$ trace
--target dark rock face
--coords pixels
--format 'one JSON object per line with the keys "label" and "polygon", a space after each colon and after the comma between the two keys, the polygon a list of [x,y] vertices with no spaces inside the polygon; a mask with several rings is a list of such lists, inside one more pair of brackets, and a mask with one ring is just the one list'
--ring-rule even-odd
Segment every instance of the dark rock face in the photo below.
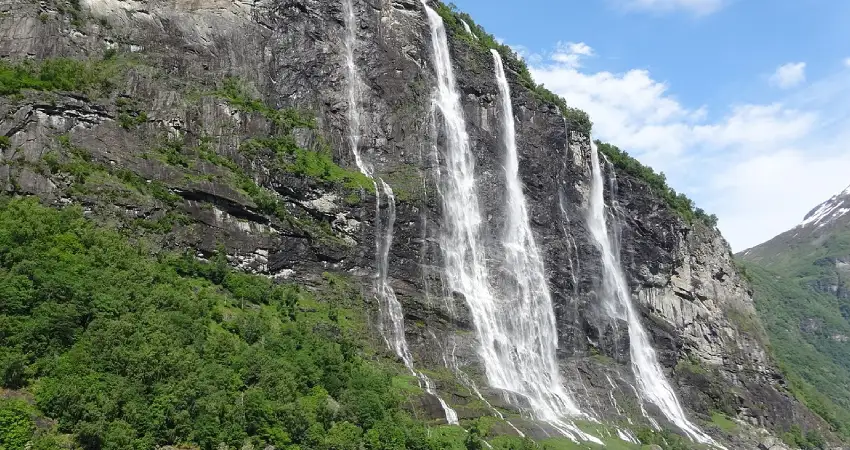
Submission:
{"label": "dark rock face", "polygon": [[[0,183],[7,192],[38,195],[57,204],[80,202],[96,217],[115,224],[137,219],[156,220],[175,210],[189,219],[170,227],[160,241],[164,247],[190,249],[204,257],[223,244],[235,265],[271,276],[309,281],[330,270],[362,277],[364,293],[370,297],[375,269],[375,212],[389,206],[364,190],[353,195],[336,184],[299,176],[247,159],[238,149],[248,139],[273,133],[274,124],[262,116],[239,110],[211,93],[224,77],[238,77],[269,105],[315,112],[318,127],[293,132],[303,147],[328,146],[339,166],[354,168],[348,143],[347,102],[341,2],[327,0],[224,2],[82,0],[87,20],[75,25],[49,4],[14,0],[0,19],[0,56],[16,60],[65,56],[101,58],[109,47],[136,58],[113,94],[91,99],[59,92],[0,99],[0,132],[12,140],[0,159]],[[617,206],[624,270],[661,362],[683,402],[700,419],[719,409],[750,425],[774,429],[817,420],[785,392],[783,380],[765,353],[747,287],[737,275],[728,246],[716,230],[682,222],[642,181],[623,176],[613,182],[605,197]],[[462,296],[444,290],[441,280],[439,171],[443,136],[432,115],[433,76],[429,30],[420,3],[412,0],[355,0],[358,29],[357,64],[366,85],[361,153],[376,167],[376,174],[395,188],[399,200],[389,277],[405,311],[408,340],[418,367],[461,369],[495,406],[510,408],[500,393],[489,393],[478,358],[474,325]],[[590,184],[590,137],[568,129],[557,107],[541,102],[509,73],[515,110],[521,175],[529,207],[530,221],[545,262],[559,330],[559,353],[565,377],[582,406],[604,418],[630,417],[642,421],[631,372],[627,324],[610,320],[599,308],[600,256],[585,226]],[[487,221],[485,243],[498,239],[503,225],[505,188],[493,63],[488,53],[460,39],[450,40],[475,160],[482,214]],[[111,177],[81,192],[67,176],[37,169],[47,152],[69,153],[56,139],[63,135],[107,168],[121,168],[167,187],[175,200],[144,196],[107,197]],[[210,141],[213,153],[233,160],[256,184],[273,191],[293,221],[270,215],[228,178],[229,170],[204,159],[181,168],[150,155],[169,136],[182,136],[188,148]],[[490,413],[463,408],[475,400],[467,382],[438,380],[438,387],[465,418]],[[129,129],[119,124],[118,94],[135,99],[148,116],[147,122]],[[441,415],[431,397],[422,402],[435,418]]]}

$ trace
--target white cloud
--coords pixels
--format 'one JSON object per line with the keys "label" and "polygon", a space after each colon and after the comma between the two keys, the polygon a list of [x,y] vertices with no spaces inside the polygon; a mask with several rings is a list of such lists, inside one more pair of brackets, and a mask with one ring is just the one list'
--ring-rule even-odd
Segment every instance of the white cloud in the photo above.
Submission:
{"label": "white cloud", "polygon": [[707,15],[715,12],[721,9],[725,4],[725,0],[615,0],[620,6],[628,10],[635,10],[655,12],[669,12],[679,10],[684,10],[699,15]]}
{"label": "white cloud", "polygon": [[572,42],[565,43],[561,42],[557,42],[555,51],[550,56],[551,60],[563,65],[570,67],[577,68],[581,66],[580,60],[584,57],[593,56],[594,52],[592,48],[583,42],[576,43]]}
{"label": "white cloud", "polygon": [[718,173],[708,187],[713,196],[705,206],[720,216],[719,226],[736,251],[751,247],[787,230],[801,221],[806,213],[814,207],[840,191],[850,183],[850,152],[835,152],[813,155],[806,148],[794,147],[738,160]]}
{"label": "white cloud", "polygon": [[850,57],[849,57],[844,60],[844,64],[846,67],[850,67]]}
{"label": "white cloud", "polygon": [[[850,183],[850,154],[845,143],[850,141],[850,123],[850,81],[841,73],[807,86],[793,96],[765,104],[732,104],[725,110],[709,114],[708,107],[687,107],[670,93],[670,84],[653,79],[649,70],[634,69],[621,73],[581,71],[582,52],[574,52],[577,58],[551,58],[530,68],[535,79],[565,98],[569,104],[587,111],[593,121],[596,137],[614,143],[657,170],[665,172],[673,187],[690,195],[701,207],[719,216],[721,229],[737,251],[752,246],[796,225],[809,210]],[[594,55],[593,50],[588,47],[583,54]],[[558,44],[554,56],[564,46]]]}
{"label": "white cloud", "polygon": [[806,63],[804,62],[798,62],[796,63],[788,63],[778,67],[769,80],[771,85],[784,89],[792,88],[801,84],[805,81],[806,77],[805,73]]}

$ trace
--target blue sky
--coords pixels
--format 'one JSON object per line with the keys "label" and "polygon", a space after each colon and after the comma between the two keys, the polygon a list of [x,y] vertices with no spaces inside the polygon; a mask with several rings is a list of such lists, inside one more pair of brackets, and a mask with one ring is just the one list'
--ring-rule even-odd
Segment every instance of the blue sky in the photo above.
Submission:
{"label": "blue sky", "polygon": [[720,227],[736,251],[755,245],[797,224],[809,210],[850,184],[850,29],[850,2],[833,0],[523,0],[454,0],[459,9],[469,13],[479,25],[519,51],[528,62],[536,79],[566,98],[567,102],[590,112],[597,138],[612,142],[667,175],[672,186],[694,198],[701,207],[720,216]]}

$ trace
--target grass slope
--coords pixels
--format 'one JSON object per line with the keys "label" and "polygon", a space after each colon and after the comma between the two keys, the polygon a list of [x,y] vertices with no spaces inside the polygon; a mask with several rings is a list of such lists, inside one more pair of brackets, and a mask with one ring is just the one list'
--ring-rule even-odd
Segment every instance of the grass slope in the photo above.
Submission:
{"label": "grass slope", "polygon": [[847,388],[850,384],[850,346],[842,336],[850,336],[850,325],[845,314],[846,304],[835,296],[812,289],[811,281],[829,273],[820,273],[823,268],[815,265],[813,261],[822,259],[827,252],[808,249],[797,258],[790,258],[784,253],[780,263],[772,265],[771,269],[752,262],[741,262],[744,274],[752,282],[757,310],[770,338],[773,354],[788,377],[793,393],[811,409],[820,415],[832,425],[833,429],[846,437],[850,437],[850,392]]}

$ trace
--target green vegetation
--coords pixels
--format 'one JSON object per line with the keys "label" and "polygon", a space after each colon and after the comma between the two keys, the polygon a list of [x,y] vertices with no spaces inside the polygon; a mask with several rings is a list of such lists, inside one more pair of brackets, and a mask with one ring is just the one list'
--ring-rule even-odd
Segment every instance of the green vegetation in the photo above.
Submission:
{"label": "green vegetation", "polygon": [[185,168],[190,168],[192,162],[186,154],[188,152],[184,148],[184,138],[178,138],[168,137],[163,143],[155,148],[155,151],[158,155],[160,160],[168,165],[179,166]]}
{"label": "green vegetation", "polygon": [[688,439],[668,430],[658,431],[647,428],[638,431],[638,438],[642,444],[635,444],[618,439],[614,430],[598,424],[579,424],[585,431],[590,432],[602,439],[603,445],[588,443],[577,443],[567,438],[561,437],[554,437],[543,439],[538,442],[516,436],[498,436],[488,441],[494,449],[503,450],[599,450],[603,449],[614,450],[640,450],[645,449],[650,445],[657,445],[664,450],[708,450],[710,447],[693,443]]}
{"label": "green vegetation", "polygon": [[815,430],[803,433],[799,425],[794,424],[788,432],[784,433],[782,437],[783,441],[790,446],[804,450],[824,450],[830,448],[821,434]]}
{"label": "green vegetation", "polygon": [[244,142],[239,151],[249,157],[255,157],[268,154],[273,162],[274,167],[290,173],[321,180],[331,183],[341,183],[349,189],[363,189],[374,193],[374,186],[371,180],[359,171],[345,169],[339,166],[333,161],[330,149],[326,147],[319,151],[306,150],[299,147],[291,135],[279,137],[251,139]]}
{"label": "green vegetation", "polygon": [[215,95],[225,100],[234,107],[242,111],[260,114],[278,128],[275,133],[283,135],[289,134],[294,128],[304,128],[315,129],[315,120],[311,115],[292,109],[277,109],[269,106],[251,94],[245,84],[235,77],[227,77],[219,89],[214,92]]}
{"label": "green vegetation", "polygon": [[715,411],[711,414],[712,419],[710,423],[726,433],[730,434],[736,432],[739,426],[726,415],[724,413]]}
{"label": "green vegetation", "polygon": [[683,194],[678,193],[667,184],[665,175],[655,173],[653,169],[644,165],[632,157],[626,152],[611,144],[596,141],[599,151],[606,156],[616,169],[644,181],[653,191],[665,201],[670,208],[687,222],[692,223],[697,220],[712,228],[717,226],[717,217],[706,213],[702,209],[695,207],[693,201]]}
{"label": "green vegetation", "polygon": [[358,171],[345,169],[336,164],[332,158],[331,149],[325,145],[320,145],[318,150],[306,149],[299,147],[293,134],[294,129],[315,129],[315,118],[305,113],[292,109],[277,109],[266,105],[263,101],[252,96],[246,87],[237,78],[227,78],[220,89],[214,92],[215,95],[226,100],[232,106],[243,111],[257,113],[266,118],[273,126],[272,135],[268,137],[250,139],[241,144],[240,151],[249,158],[267,157],[273,162],[273,167],[291,173],[332,183],[340,183],[351,189],[363,189],[374,193],[374,186],[370,179]]}
{"label": "green vegetation", "polygon": [[[272,190],[259,185],[253,178],[234,161],[217,153],[212,149],[208,138],[201,138],[199,145],[192,147],[185,145],[185,137],[167,137],[155,150],[158,159],[167,164],[187,170],[195,169],[199,160],[204,160],[221,167],[228,169],[229,173],[224,176],[228,182],[254,202],[259,212],[275,217],[314,240],[330,245],[345,246],[350,245],[338,238],[327,222],[317,222],[312,216],[297,217],[288,209],[283,197]],[[325,181],[342,183],[349,188],[359,188],[363,180],[351,174],[355,174],[365,178],[358,172],[347,171],[333,164],[328,155],[323,155],[324,160],[307,159],[295,160],[285,169],[306,176],[321,176]],[[284,155],[277,158],[273,164],[285,165],[287,156],[285,152],[289,149],[293,149],[295,158],[299,155],[316,153],[288,146],[289,138],[269,138],[246,141],[243,145],[242,152],[253,158],[262,152],[278,151]],[[153,223],[137,223],[150,230],[169,230],[171,226],[185,222],[185,217],[164,217]],[[209,174],[186,173],[186,179],[212,181],[215,177]],[[166,189],[171,196],[180,198]],[[370,182],[368,186],[374,189]]]}
{"label": "green vegetation", "polygon": [[[845,343],[835,339],[834,336],[850,336],[850,324],[841,313],[841,305],[834,296],[814,291],[807,285],[805,280],[786,272],[782,275],[754,263],[742,262],[742,266],[751,280],[757,309],[769,336],[773,353],[788,380],[791,392],[803,403],[829,423],[834,431],[850,439],[850,393],[846,388],[850,383],[850,350]],[[775,270],[786,270],[790,267],[805,267],[796,263],[789,266],[776,266]]]}
{"label": "green vegetation", "polygon": [[11,398],[0,398],[0,449],[7,450],[50,450],[75,448],[67,436],[59,434],[55,426],[42,423],[37,426],[36,421],[43,414],[25,400],[9,397]]}
{"label": "green vegetation", "polygon": [[28,405],[21,401],[8,400],[4,399],[0,401],[0,448],[5,449],[23,449],[33,436],[35,427],[28,411]]}
{"label": "green vegetation", "polygon": [[[112,200],[117,199],[113,195],[123,196],[136,194],[153,198],[171,206],[175,205],[182,199],[162,183],[154,180],[149,181],[127,169],[115,169],[110,166],[93,161],[91,155],[87,150],[72,144],[69,135],[61,135],[56,139],[63,151],[61,155],[54,151],[46,153],[42,158],[43,167],[37,167],[36,170],[45,170],[53,174],[63,173],[71,175],[74,182],[71,191],[79,194],[96,193]],[[106,194],[103,189],[112,185],[121,187],[127,192]]]}
{"label": "green vegetation", "polygon": [[637,436],[641,443],[645,445],[658,445],[664,450],[688,450],[703,447],[693,443],[686,438],[669,430],[665,429],[661,431],[654,430],[649,428],[644,428],[637,431]]}
{"label": "green vegetation", "polygon": [[11,141],[9,137],[4,135],[0,135],[0,150],[5,150],[10,148],[11,146]]}
{"label": "green vegetation", "polygon": [[704,375],[708,375],[710,372],[697,361],[690,358],[681,358],[677,363],[675,368],[676,372],[687,372],[693,374]]}
{"label": "green vegetation", "polygon": [[118,121],[121,127],[129,130],[137,127],[147,122],[148,118],[147,113],[141,110],[136,102],[125,96],[120,96],[116,101],[116,105],[118,109]]}
{"label": "green vegetation", "polygon": [[60,58],[44,60],[39,62],[26,61],[19,64],[11,64],[0,60],[0,95],[18,94],[25,90],[48,91],[64,91],[77,92],[93,96],[101,95],[112,91],[116,86],[116,79],[124,70],[127,62],[117,58],[101,61],[84,61]]}
{"label": "green vegetation", "polygon": [[[131,244],[126,237],[85,220],[79,208],[49,209],[33,199],[1,199],[0,212],[0,336],[0,379],[4,388],[33,392],[37,409],[57,421],[57,433],[70,434],[77,445],[85,449],[147,449],[162,445],[180,445],[210,449],[273,445],[279,448],[360,449],[425,449],[462,448],[463,431],[448,433],[439,428],[430,433],[401,409],[399,391],[393,387],[393,374],[362,358],[364,321],[359,291],[339,276],[326,275],[323,283],[312,288],[272,283],[268,278],[233,272],[220,252],[209,263],[196,260],[191,254],[154,254],[142,240]],[[15,449],[35,443],[34,408],[4,402],[0,408],[0,437],[4,448]]]}
{"label": "green vegetation", "polygon": [[[473,48],[488,52],[493,49],[499,52],[506,66],[516,73],[520,84],[528,89],[541,101],[558,107],[562,115],[566,118],[571,130],[578,131],[590,137],[592,123],[586,112],[575,108],[569,107],[564,99],[543,86],[535,83],[525,62],[507,45],[498,43],[494,37],[477,24],[467,13],[459,12],[454,4],[434,3],[435,10],[442,18],[447,28],[454,38],[464,41]],[[470,36],[465,30],[461,21],[465,21],[469,26],[474,36]]]}
{"label": "green vegetation", "polygon": [[424,179],[417,166],[408,164],[404,164],[397,167],[391,172],[382,175],[385,181],[392,187],[395,196],[398,201],[409,201],[424,198]]}

